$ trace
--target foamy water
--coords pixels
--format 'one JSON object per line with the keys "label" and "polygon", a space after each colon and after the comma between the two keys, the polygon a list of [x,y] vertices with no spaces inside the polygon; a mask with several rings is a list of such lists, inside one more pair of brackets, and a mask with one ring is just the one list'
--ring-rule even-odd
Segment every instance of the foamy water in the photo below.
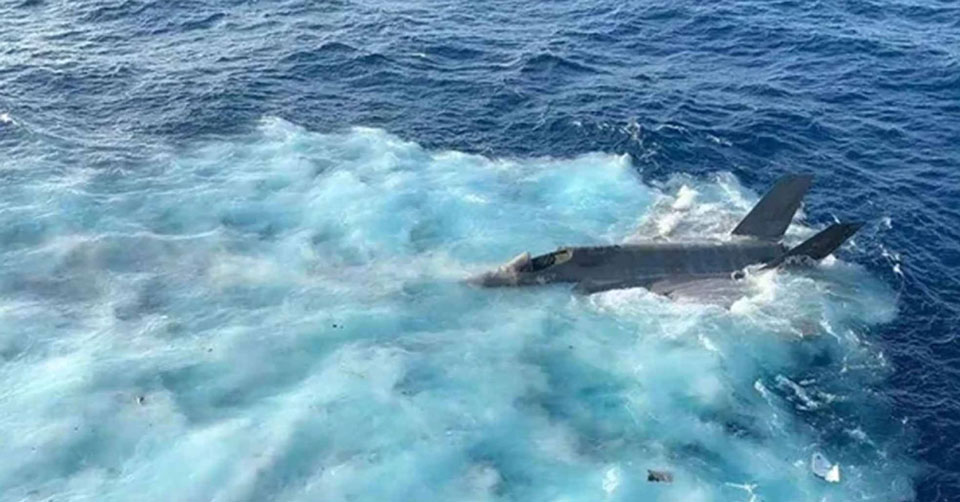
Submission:
{"label": "foamy water", "polygon": [[[0,312],[0,418],[0,500],[363,500],[541,500],[784,501],[899,500],[910,497],[912,464],[903,456],[901,438],[887,434],[888,413],[872,401],[870,388],[890,371],[880,349],[870,343],[870,327],[896,317],[896,294],[856,264],[832,259],[807,272],[751,272],[743,296],[730,307],[671,301],[638,288],[577,297],[566,287],[483,290],[464,285],[460,279],[525,251],[541,253],[566,244],[606,244],[642,239],[723,238],[758,198],[728,173],[702,179],[679,175],[654,185],[644,184],[627,157],[595,154],[568,159],[493,159],[455,152],[431,151],[376,129],[356,129],[340,134],[314,134],[279,119],[268,119],[250,136],[171,152],[138,174],[77,173],[16,186],[0,206],[0,224],[11,229],[3,253]],[[810,472],[810,457],[817,451],[841,465],[842,482],[830,485]],[[672,484],[648,483],[647,469],[673,471]],[[793,244],[814,231],[797,224],[787,234]]]}

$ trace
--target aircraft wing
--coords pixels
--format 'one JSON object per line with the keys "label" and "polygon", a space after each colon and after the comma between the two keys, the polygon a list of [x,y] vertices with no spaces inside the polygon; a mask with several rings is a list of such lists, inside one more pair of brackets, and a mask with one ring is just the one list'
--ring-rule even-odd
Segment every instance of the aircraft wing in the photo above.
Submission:
{"label": "aircraft wing", "polygon": [[735,302],[749,293],[749,284],[743,280],[735,280],[728,277],[717,278],[671,279],[657,282],[648,287],[651,291],[668,297],[678,302],[712,304],[728,308]]}
{"label": "aircraft wing", "polygon": [[748,284],[742,280],[735,280],[728,277],[693,277],[685,276],[657,280],[641,279],[631,279],[620,281],[584,281],[577,284],[574,291],[584,294],[590,294],[617,289],[641,287],[679,302],[712,304],[727,308],[739,299],[748,294]]}
{"label": "aircraft wing", "polygon": [[640,287],[648,288],[650,285],[650,281],[646,279],[626,279],[628,280],[610,281],[598,281],[586,280],[578,282],[574,288],[574,291],[580,294],[592,294],[610,290]]}

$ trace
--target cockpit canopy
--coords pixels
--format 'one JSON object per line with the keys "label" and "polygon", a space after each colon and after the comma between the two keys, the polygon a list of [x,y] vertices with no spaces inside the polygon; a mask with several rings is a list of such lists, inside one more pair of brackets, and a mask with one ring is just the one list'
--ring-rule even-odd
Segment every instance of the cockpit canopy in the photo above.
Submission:
{"label": "cockpit canopy", "polygon": [[553,252],[540,255],[532,258],[529,252],[525,252],[519,255],[506,264],[505,268],[517,273],[532,273],[541,271],[555,265],[563,263],[570,260],[573,255],[573,250],[566,248],[562,248]]}

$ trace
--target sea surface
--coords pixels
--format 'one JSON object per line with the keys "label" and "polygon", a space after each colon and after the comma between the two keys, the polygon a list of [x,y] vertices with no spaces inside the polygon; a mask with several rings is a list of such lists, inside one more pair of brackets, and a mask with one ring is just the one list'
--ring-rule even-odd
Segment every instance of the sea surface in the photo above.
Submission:
{"label": "sea surface", "polygon": [[[0,0],[0,501],[687,501],[960,501],[960,5],[944,1],[466,1]],[[481,291],[460,281],[523,252],[542,253],[566,244],[607,244],[649,239],[723,238],[779,175],[813,173],[816,181],[786,239],[792,245],[836,220],[868,223],[846,247],[813,269],[749,273],[744,293],[728,308],[696,301],[674,302],[636,288],[580,297],[565,287]],[[840,466],[841,482],[829,483],[810,472],[816,452]],[[648,483],[648,470],[671,471],[673,483]]]}

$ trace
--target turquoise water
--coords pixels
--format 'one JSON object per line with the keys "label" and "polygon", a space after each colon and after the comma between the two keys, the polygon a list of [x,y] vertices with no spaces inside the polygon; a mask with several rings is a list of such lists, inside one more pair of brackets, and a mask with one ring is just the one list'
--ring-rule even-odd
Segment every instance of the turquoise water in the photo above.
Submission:
{"label": "turquoise water", "polygon": [[[339,133],[318,133],[270,116],[248,134],[160,150],[133,175],[80,168],[42,174],[3,188],[2,223],[5,238],[0,340],[2,355],[0,500],[549,500],[778,501],[900,500],[912,497],[916,466],[886,404],[871,393],[893,370],[869,331],[898,316],[898,292],[856,263],[832,258],[810,271],[752,273],[746,294],[729,309],[692,302],[672,302],[638,288],[577,297],[564,287],[482,291],[461,281],[522,251],[543,252],[562,244],[606,244],[653,236],[672,239],[724,236],[759,197],[726,172],[645,182],[628,155],[594,153],[564,158],[491,157],[423,147],[376,128],[355,128]],[[830,485],[810,472],[810,457],[819,451],[841,466],[842,483]],[[647,483],[647,469],[673,471],[673,484]],[[814,230],[796,223],[787,234],[795,243]]]}
{"label": "turquoise water", "polygon": [[[221,0],[10,0],[0,7],[0,502],[80,501],[492,500],[933,501],[960,500],[960,226],[960,4],[933,0],[666,2],[560,0],[548,2]],[[637,289],[579,297],[562,288],[478,291],[459,282],[525,251],[542,253],[563,245],[620,243],[646,239],[724,238],[768,186],[787,173],[812,173],[816,181],[786,239],[791,245],[838,220],[867,223],[837,255],[812,270],[750,274],[742,297],[728,309],[690,301],[670,302]],[[840,465],[841,483],[831,485],[809,472],[816,451]],[[672,471],[673,484],[647,483],[647,469]]]}

